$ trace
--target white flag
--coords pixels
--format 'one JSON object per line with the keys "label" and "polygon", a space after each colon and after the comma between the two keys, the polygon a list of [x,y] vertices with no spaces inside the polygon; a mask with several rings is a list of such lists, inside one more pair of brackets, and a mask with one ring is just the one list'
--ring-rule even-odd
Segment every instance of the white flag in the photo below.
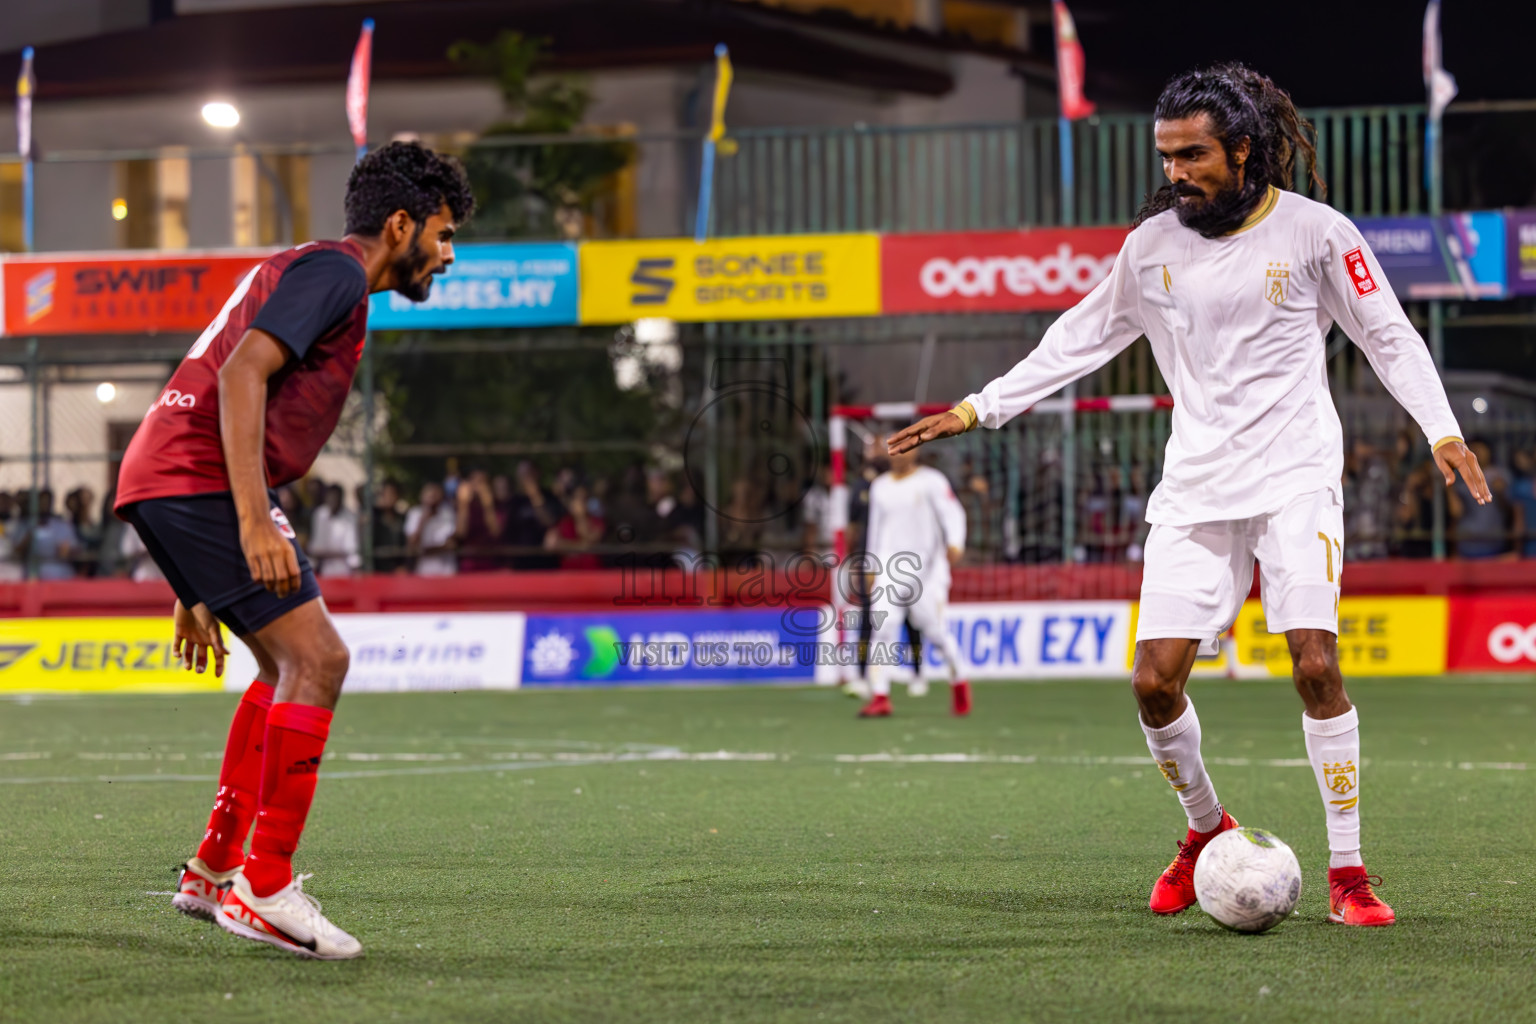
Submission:
{"label": "white flag", "polygon": [[1429,0],[1424,19],[1423,42],[1423,76],[1428,95],[1429,118],[1437,121],[1441,118],[1445,109],[1457,94],[1457,85],[1454,77],[1444,69],[1442,62],[1440,24],[1440,0]]}

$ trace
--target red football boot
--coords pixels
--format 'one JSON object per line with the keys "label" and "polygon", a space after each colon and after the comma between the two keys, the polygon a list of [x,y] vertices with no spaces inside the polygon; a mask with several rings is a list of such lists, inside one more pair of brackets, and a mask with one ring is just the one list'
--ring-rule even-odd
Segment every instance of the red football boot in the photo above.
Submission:
{"label": "red football boot", "polygon": [[1178,843],[1179,852],[1154,885],[1149,902],[1150,910],[1160,915],[1174,915],[1180,913],[1197,902],[1193,879],[1193,872],[1200,853],[1213,838],[1223,832],[1238,827],[1238,823],[1224,810],[1220,825],[1213,831],[1202,833],[1189,829],[1185,840]]}
{"label": "red football boot", "polygon": [[1330,869],[1328,873],[1330,892],[1330,922],[1358,926],[1382,926],[1394,924],[1395,912],[1374,894],[1373,884],[1381,884],[1381,877],[1368,875],[1363,866]]}
{"label": "red football boot", "polygon": [[959,680],[951,683],[951,707],[953,716],[965,716],[969,714],[972,707],[971,692],[969,682],[964,680]]}
{"label": "red football boot", "polygon": [[858,713],[859,718],[888,717],[892,715],[893,709],[888,695],[876,695]]}

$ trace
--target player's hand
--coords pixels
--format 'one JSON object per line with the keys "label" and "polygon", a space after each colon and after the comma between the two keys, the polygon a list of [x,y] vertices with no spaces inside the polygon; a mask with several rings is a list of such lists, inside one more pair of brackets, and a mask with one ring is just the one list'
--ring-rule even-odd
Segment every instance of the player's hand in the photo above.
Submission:
{"label": "player's hand", "polygon": [[1455,476],[1458,472],[1479,505],[1487,504],[1494,500],[1476,455],[1461,441],[1453,441],[1443,445],[1433,453],[1434,460],[1444,478],[1447,487],[1454,486]]}
{"label": "player's hand", "polygon": [[952,411],[947,411],[923,419],[890,436],[887,443],[889,455],[897,455],[915,449],[925,443],[947,437],[955,436],[966,432],[965,425],[961,418]]}
{"label": "player's hand", "polygon": [[240,525],[240,543],[252,577],[281,599],[296,592],[301,584],[300,572],[294,546],[283,534],[270,518],[264,518]]}
{"label": "player's hand", "polygon": [[963,551],[960,547],[947,547],[947,555],[950,566],[958,566],[962,560],[963,556]]}
{"label": "player's hand", "polygon": [[228,651],[224,646],[219,622],[203,603],[188,611],[178,599],[174,611],[174,629],[173,650],[187,671],[205,672],[211,654],[216,678],[222,676]]}

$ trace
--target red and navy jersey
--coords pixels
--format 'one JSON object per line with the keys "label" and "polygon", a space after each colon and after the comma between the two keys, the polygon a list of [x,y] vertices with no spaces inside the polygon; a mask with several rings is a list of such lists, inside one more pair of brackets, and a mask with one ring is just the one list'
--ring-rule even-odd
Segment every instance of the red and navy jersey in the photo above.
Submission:
{"label": "red and navy jersey", "polygon": [[269,258],[243,278],[214,320],[193,345],[142,422],[125,453],[119,476],[116,509],[146,499],[182,496],[230,490],[219,425],[218,372],[248,330],[261,329],[277,338],[294,357],[268,381],[264,457],[268,486],[276,487],[303,477],[336,427],[364,347],[368,306],[367,282],[360,247],[351,241],[309,242]]}

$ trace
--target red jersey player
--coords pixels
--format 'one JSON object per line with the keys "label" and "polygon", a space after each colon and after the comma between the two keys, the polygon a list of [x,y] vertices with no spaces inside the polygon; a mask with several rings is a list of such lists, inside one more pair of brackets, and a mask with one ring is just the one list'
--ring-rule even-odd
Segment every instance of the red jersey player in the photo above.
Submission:
{"label": "red jersey player", "polygon": [[[311,567],[270,489],[303,477],[335,428],[363,349],[370,292],[393,290],[419,302],[427,297],[433,278],[452,264],[454,230],[473,212],[474,200],[461,165],[416,144],[394,143],[365,157],[351,173],[345,200],[346,237],[303,244],[266,260],[247,275],[178,367],[136,433],[121,465],[116,512],[133,525],[176,592],[175,643],[188,667],[224,669],[220,620],[252,650],[260,670],[235,711],[208,828],[195,856],[185,863],[173,907],[190,915],[215,921],[226,931],[316,959],[345,959],[362,955],[361,943],[329,922],[292,874],[291,861],[310,807],[332,716],[350,658],[328,615]],[[254,820],[250,854],[243,850]]]}

